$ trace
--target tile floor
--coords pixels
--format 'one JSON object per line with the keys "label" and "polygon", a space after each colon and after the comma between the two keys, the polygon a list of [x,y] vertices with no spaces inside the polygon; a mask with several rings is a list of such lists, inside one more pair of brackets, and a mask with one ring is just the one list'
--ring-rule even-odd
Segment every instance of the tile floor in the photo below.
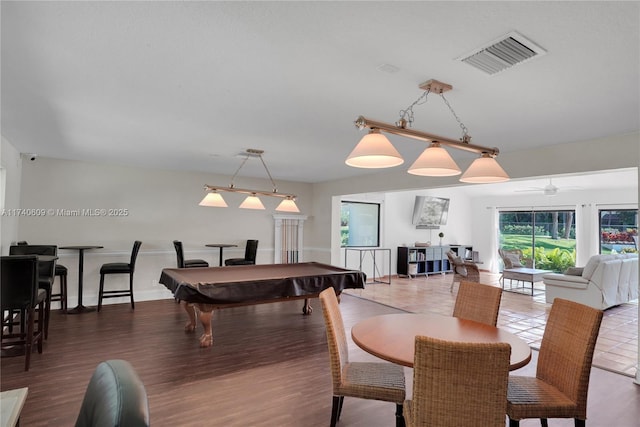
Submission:
{"label": "tile floor", "polygon": [[[364,290],[348,290],[347,293],[411,312],[434,312],[446,315],[452,314],[457,288],[457,283],[450,293],[451,275],[434,275],[427,278],[421,277],[411,279],[393,277],[390,284],[368,284]],[[594,355],[593,364],[598,367],[634,377],[636,373],[638,346],[638,300],[605,310]],[[534,296],[507,292],[503,293],[498,321],[498,326],[516,334],[528,342],[534,348],[538,349],[540,344],[551,305],[545,302],[544,287],[543,283],[535,283]],[[499,275],[481,272],[481,282],[499,286]]]}

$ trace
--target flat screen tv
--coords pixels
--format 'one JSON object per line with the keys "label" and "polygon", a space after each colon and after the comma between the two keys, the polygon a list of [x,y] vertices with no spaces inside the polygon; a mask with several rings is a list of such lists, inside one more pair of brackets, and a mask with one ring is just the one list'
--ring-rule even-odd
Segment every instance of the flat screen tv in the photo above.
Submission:
{"label": "flat screen tv", "polygon": [[415,199],[412,223],[417,228],[425,228],[435,226],[446,225],[447,221],[449,205],[450,200],[446,198],[441,198],[429,196],[416,196]]}

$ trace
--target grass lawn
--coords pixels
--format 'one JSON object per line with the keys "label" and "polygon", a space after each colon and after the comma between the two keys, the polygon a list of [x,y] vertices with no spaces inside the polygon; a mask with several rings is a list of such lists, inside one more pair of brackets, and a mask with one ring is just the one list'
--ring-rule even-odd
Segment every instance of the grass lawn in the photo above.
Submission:
{"label": "grass lawn", "polygon": [[[550,270],[557,272],[562,272],[567,268],[575,265],[575,255],[576,243],[575,239],[552,239],[547,236],[538,236],[535,242],[536,247],[534,268]],[[507,249],[522,249],[525,258],[531,258],[531,235],[522,235],[502,234],[500,247]]]}
{"label": "grass lawn", "polygon": [[[551,239],[550,237],[540,236],[536,236],[536,247],[541,247],[547,250],[558,248],[573,251],[576,247],[576,243],[575,239]],[[523,235],[501,234],[500,247],[507,249],[523,249],[531,247],[531,235]]]}

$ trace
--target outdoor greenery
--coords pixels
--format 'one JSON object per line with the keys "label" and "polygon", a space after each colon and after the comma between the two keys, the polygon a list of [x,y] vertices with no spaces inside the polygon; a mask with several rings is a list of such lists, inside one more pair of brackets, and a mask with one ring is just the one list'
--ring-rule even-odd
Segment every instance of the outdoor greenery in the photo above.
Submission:
{"label": "outdoor greenery", "polygon": [[[526,234],[530,236],[532,233],[533,228],[531,225],[511,224],[505,224],[501,230],[502,233],[507,234],[524,235]],[[545,230],[544,227],[537,226],[535,227],[536,231],[536,235],[544,234]]]}
{"label": "outdoor greenery", "polygon": [[604,254],[607,253],[638,253],[637,243],[633,240],[638,238],[638,211],[634,209],[618,209],[616,210],[602,210],[599,212],[600,216],[600,252]]}
{"label": "outdoor greenery", "polygon": [[535,257],[535,268],[539,269],[550,270],[557,272],[562,272],[568,268],[575,266],[576,252],[576,244],[575,239],[562,239],[556,240],[549,237],[536,237],[536,241],[535,256],[532,255],[531,240],[531,235],[512,235],[506,234],[501,236],[501,247],[505,249],[522,249],[524,259],[531,259]]}
{"label": "outdoor greenery", "polygon": [[341,212],[340,230],[341,236],[341,246],[346,246],[348,242],[349,234],[349,217],[350,211],[346,209],[342,209]]}
{"label": "outdoor greenery", "polygon": [[[523,251],[523,257],[534,261],[533,268],[562,272],[569,267],[575,266],[576,251],[574,211],[520,211],[516,212],[500,212],[500,247],[506,249],[519,249]],[[535,249],[531,247],[535,243]]]}

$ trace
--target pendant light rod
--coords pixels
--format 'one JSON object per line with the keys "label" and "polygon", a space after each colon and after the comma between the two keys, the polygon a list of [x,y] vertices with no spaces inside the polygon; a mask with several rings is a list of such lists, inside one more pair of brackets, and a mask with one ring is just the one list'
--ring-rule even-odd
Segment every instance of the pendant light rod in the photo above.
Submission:
{"label": "pendant light rod", "polygon": [[[264,150],[252,149],[245,150],[245,157],[238,168],[233,175],[229,186],[218,186],[205,184],[204,189],[207,193],[199,204],[200,206],[217,207],[226,207],[228,206],[222,197],[218,192],[225,192],[245,194],[249,196],[245,200],[239,207],[245,209],[265,209],[264,206],[257,196],[268,196],[283,199],[276,209],[276,211],[291,212],[299,213],[299,210],[295,203],[296,195],[285,193],[278,193],[275,182],[262,156]],[[240,188],[235,187],[234,180],[242,168],[250,157],[259,157],[272,185],[272,191],[257,190]]]}
{"label": "pendant light rod", "polygon": [[257,190],[238,188],[234,186],[225,187],[219,186],[215,186],[206,184],[203,188],[207,191],[220,191],[253,195],[269,196],[274,197],[286,199],[296,199],[296,195],[284,193],[279,193],[275,191],[271,192],[267,191]]}
{"label": "pendant light rod", "polygon": [[463,150],[481,154],[486,153],[494,157],[499,154],[499,149],[495,147],[491,148],[445,137],[429,133],[405,128],[406,123],[403,119],[399,121],[400,126],[383,122],[368,119],[363,116],[359,116],[354,123],[356,127],[362,130],[366,128],[373,129],[377,129],[388,133],[411,138],[428,142],[437,142],[444,145]]}

